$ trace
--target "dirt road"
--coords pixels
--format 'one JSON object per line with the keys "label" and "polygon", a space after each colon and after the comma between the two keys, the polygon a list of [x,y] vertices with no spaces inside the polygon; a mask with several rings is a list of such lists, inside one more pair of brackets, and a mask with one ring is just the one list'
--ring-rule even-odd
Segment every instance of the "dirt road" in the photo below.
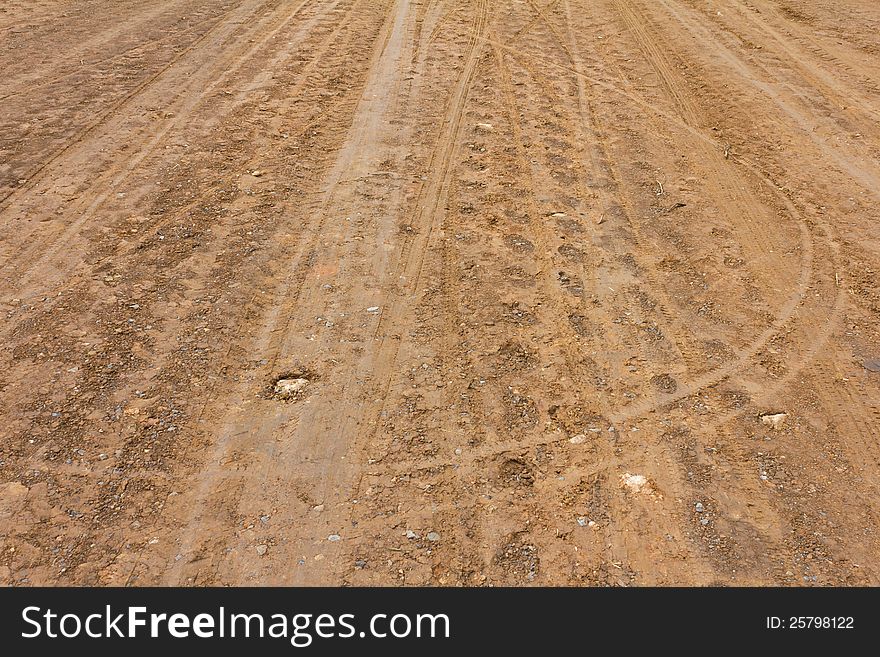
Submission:
{"label": "dirt road", "polygon": [[[0,6],[0,355],[0,583],[20,585],[313,585],[878,585],[880,574],[880,5],[870,0],[158,0],[16,0]],[[278,379],[300,379],[291,395],[275,394]]]}

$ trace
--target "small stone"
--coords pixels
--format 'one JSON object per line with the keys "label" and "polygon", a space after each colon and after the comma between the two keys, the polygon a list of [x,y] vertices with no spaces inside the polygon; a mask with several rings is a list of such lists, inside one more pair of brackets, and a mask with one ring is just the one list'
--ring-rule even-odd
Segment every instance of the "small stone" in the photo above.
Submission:
{"label": "small stone", "polygon": [[703,518],[700,520],[700,524],[704,526],[708,525],[710,521],[709,520],[708,518]]}
{"label": "small stone", "polygon": [[456,448],[454,451],[455,454],[457,455],[461,455],[462,453],[462,449],[460,448]]}
{"label": "small stone", "polygon": [[703,513],[705,509],[703,504],[699,502],[698,501],[695,505],[695,511],[698,513]]}
{"label": "small stone", "polygon": [[491,123],[477,123],[476,126],[478,129],[487,132],[491,132],[495,129]]}
{"label": "small stone", "polygon": [[420,535],[416,532],[412,530],[407,530],[406,533],[406,538],[411,540],[420,538]]}
{"label": "small stone", "polygon": [[636,493],[641,492],[643,488],[645,488],[648,483],[647,478],[643,475],[626,473],[621,476],[621,479],[626,487]]}
{"label": "small stone", "polygon": [[436,542],[440,540],[440,534],[432,531],[427,534],[427,539],[432,542]]}
{"label": "small stone", "polygon": [[380,309],[379,305],[366,308],[367,312],[372,313],[378,313]]}
{"label": "small stone", "polygon": [[257,554],[260,556],[262,556],[266,554],[268,550],[268,545],[264,544],[259,544],[261,545],[257,545],[255,549]]}
{"label": "small stone", "polygon": [[587,526],[588,522],[587,518],[582,516],[577,518],[577,521],[578,525],[582,527]]}
{"label": "small stone", "polygon": [[771,426],[774,430],[778,430],[781,428],[788,416],[786,413],[773,413],[771,414],[765,414],[760,416],[761,421],[766,425]]}
{"label": "small stone", "polygon": [[337,534],[332,534],[327,537],[327,541],[333,542],[337,542],[341,540],[341,536]]}
{"label": "small stone", "polygon": [[356,560],[354,564],[357,569],[362,569],[367,566],[366,565],[366,561],[362,560]]}
{"label": "small stone", "polygon": [[323,554],[319,554],[314,556],[314,561],[323,561],[325,557],[324,556]]}
{"label": "small stone", "polygon": [[98,456],[99,460],[106,460],[108,459],[108,455],[104,453],[100,453]]}
{"label": "small stone", "polygon": [[324,509],[325,508],[324,504],[320,504],[313,507],[312,510],[317,513],[321,513]]}
{"label": "small stone", "polygon": [[586,438],[584,434],[578,434],[573,436],[569,439],[569,443],[577,445],[577,444],[581,444],[585,442]]}
{"label": "small stone", "polygon": [[274,387],[274,393],[278,398],[285,399],[292,399],[298,397],[305,389],[309,385],[310,381],[304,378],[285,378],[277,380]]}

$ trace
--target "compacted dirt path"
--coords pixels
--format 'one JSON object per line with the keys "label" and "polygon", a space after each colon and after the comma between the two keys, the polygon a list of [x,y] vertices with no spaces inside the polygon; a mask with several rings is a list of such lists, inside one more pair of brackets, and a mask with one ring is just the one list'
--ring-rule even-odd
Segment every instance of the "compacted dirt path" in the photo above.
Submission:
{"label": "compacted dirt path", "polygon": [[880,576],[880,9],[872,0],[157,0],[149,2],[41,0],[0,6],[0,416],[0,582],[18,585],[524,585],[878,585]]}

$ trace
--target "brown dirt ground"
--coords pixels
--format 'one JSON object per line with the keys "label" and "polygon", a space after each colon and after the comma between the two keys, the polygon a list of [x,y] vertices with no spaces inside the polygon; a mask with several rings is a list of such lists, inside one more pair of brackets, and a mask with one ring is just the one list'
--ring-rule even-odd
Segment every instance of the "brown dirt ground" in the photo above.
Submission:
{"label": "brown dirt ground", "polygon": [[[0,356],[0,582],[17,585],[318,584],[387,585],[880,585],[880,6],[873,0],[81,0],[13,0],[0,5]],[[273,396],[273,381],[289,374],[310,381],[292,400]]]}

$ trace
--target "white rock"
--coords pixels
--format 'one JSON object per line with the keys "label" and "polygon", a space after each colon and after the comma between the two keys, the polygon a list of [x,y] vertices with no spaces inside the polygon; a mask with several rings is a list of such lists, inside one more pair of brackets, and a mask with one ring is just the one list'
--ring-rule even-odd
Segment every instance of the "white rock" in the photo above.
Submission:
{"label": "white rock", "polygon": [[275,383],[274,392],[276,395],[284,399],[294,398],[300,395],[310,383],[309,379],[301,378],[293,378],[291,379],[280,379]]}
{"label": "white rock", "polygon": [[634,492],[640,492],[648,483],[646,476],[635,474],[625,473],[621,478],[625,486]]}
{"label": "white rock", "polygon": [[788,417],[786,413],[775,413],[771,414],[761,415],[761,420],[765,425],[770,426],[775,430],[780,429]]}

